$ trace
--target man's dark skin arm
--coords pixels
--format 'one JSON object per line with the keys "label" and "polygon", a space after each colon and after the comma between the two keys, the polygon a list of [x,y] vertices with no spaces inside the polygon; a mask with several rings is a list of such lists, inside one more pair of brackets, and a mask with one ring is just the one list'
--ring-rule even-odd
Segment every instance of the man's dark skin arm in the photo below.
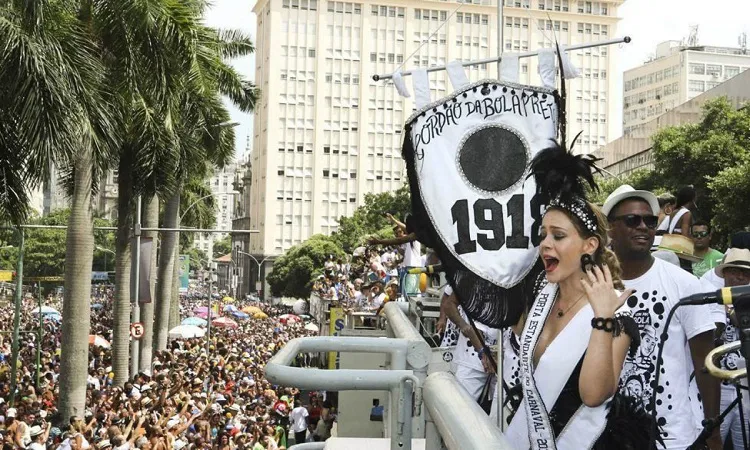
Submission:
{"label": "man's dark skin arm", "polygon": [[[696,381],[701,397],[703,405],[705,418],[714,418],[718,416],[720,411],[720,383],[718,379],[713,377],[703,370],[706,356],[710,351],[714,349],[714,333],[712,329],[693,337],[689,342],[693,363],[695,370]],[[708,440],[709,449],[713,450],[720,450],[723,448],[720,436],[719,426]]]}
{"label": "man's dark skin arm", "polygon": [[390,239],[370,239],[368,242],[369,245],[398,245],[415,241],[417,238],[415,233],[410,233],[403,236]]}
{"label": "man's dark skin arm", "polygon": [[[485,347],[484,343],[480,337],[475,332],[472,326],[463,319],[458,309],[458,300],[454,293],[448,296],[444,295],[441,304],[441,315],[444,310],[447,317],[458,327],[462,334],[468,338],[476,352]],[[482,363],[487,373],[494,373],[496,370],[494,366],[490,361],[486,354],[482,358]]]}

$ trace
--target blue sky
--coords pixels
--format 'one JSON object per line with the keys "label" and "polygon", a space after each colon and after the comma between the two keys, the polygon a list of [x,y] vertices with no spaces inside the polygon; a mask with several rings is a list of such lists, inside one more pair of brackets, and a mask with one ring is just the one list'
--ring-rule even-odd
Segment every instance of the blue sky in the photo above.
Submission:
{"label": "blue sky", "polygon": [[[653,53],[658,43],[667,40],[679,40],[687,37],[691,25],[699,25],[699,44],[725,46],[736,46],[739,35],[743,32],[750,32],[750,0],[626,0],[620,10],[621,21],[617,31],[619,36],[630,35],[634,41],[627,45],[622,44],[614,54],[618,62],[618,81],[617,94],[612,96],[621,102],[621,72],[639,65]],[[242,29],[255,38],[255,15],[251,13],[255,0],[215,0],[205,19],[207,24],[217,27]],[[240,123],[236,130],[236,157],[240,159],[245,151],[246,137],[252,133],[252,116],[241,112],[229,105],[234,120]],[[253,79],[254,75],[254,56],[233,61],[232,63],[240,72]],[[615,119],[620,123],[621,106],[617,106]]]}

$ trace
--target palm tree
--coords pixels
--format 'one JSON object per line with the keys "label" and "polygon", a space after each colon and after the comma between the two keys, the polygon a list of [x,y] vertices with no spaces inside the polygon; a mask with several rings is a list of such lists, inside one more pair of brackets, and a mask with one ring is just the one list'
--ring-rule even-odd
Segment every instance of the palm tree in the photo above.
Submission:
{"label": "palm tree", "polygon": [[[188,174],[207,174],[210,167],[222,167],[230,161],[234,150],[234,131],[228,124],[230,117],[219,96],[224,94],[244,112],[252,111],[259,94],[254,85],[242,77],[226,63],[224,59],[250,54],[254,49],[251,40],[239,31],[221,31],[203,27],[198,31],[196,55],[184,77],[184,93],[175,104],[171,116],[174,120],[175,134],[179,137],[177,150],[177,186],[168,196],[164,210],[163,223],[165,228],[179,227],[179,209],[182,185],[180,181],[186,179]],[[173,295],[175,266],[179,233],[167,232],[161,236],[162,250],[159,260],[156,316],[155,321],[155,349],[161,350],[166,348],[170,314],[170,303],[179,299]]]}
{"label": "palm tree", "polygon": [[[0,221],[18,224],[27,220],[29,209],[29,190],[50,177],[50,160],[70,157],[78,150],[77,134],[82,130],[80,121],[70,120],[83,114],[84,103],[91,102],[94,95],[87,84],[90,74],[83,73],[96,65],[96,57],[75,19],[63,5],[43,2],[2,1],[0,5],[0,67]],[[77,92],[83,92],[87,98],[76,98]]]}
{"label": "palm tree", "polygon": [[[119,171],[118,184],[118,228],[116,238],[117,267],[112,349],[113,356],[114,384],[121,385],[128,379],[130,307],[131,239],[135,197],[145,191],[144,183],[153,172],[169,173],[169,164],[165,164],[160,157],[175,141],[167,112],[172,98],[180,89],[180,74],[193,58],[191,38],[200,20],[197,9],[189,2],[173,2],[166,0],[154,0],[150,2],[131,0],[133,4],[124,6],[137,8],[140,22],[122,23],[107,14],[102,14],[102,23],[110,28],[97,37],[107,57],[107,63],[113,70],[111,76],[116,87],[119,115],[117,124],[123,135],[122,143],[116,150]],[[108,12],[120,13],[120,0],[98,0]],[[168,175],[163,181],[168,184],[171,179]]]}
{"label": "palm tree", "polygon": [[[152,239],[151,270],[150,268],[151,277],[149,289],[151,294],[151,301],[147,303],[141,303],[140,308],[140,320],[144,326],[144,332],[138,344],[140,348],[139,353],[139,366],[143,369],[150,368],[153,358],[152,348],[153,346],[153,335],[155,291],[157,262],[157,245],[158,233],[153,231],[147,231],[143,233],[144,237]],[[159,208],[158,195],[149,195],[144,203],[143,224],[143,228],[158,228]]]}
{"label": "palm tree", "polygon": [[[69,65],[82,74],[79,91],[88,86],[96,95],[84,96],[80,113],[68,119],[76,119],[78,131],[84,138],[75,140],[77,147],[73,157],[63,161],[62,166],[73,190],[66,256],[62,357],[59,409],[65,421],[70,415],[83,413],[87,369],[89,306],[93,241],[90,197],[96,182],[119,154],[118,149],[134,142],[132,138],[133,123],[149,112],[149,105],[167,97],[169,91],[164,60],[176,60],[181,55],[189,55],[190,41],[181,33],[199,19],[186,13],[180,2],[128,0],[91,0],[80,2],[70,1],[50,3],[69,5],[70,11],[84,37],[67,44],[64,54],[75,54],[81,48],[91,48],[96,58],[86,66]],[[127,241],[119,232],[116,238],[117,250],[116,273],[124,278],[118,279],[115,315],[113,368],[115,372],[115,382],[121,384],[128,378],[128,359],[127,342],[129,315],[129,263]],[[128,208],[118,208],[118,223],[123,227],[130,223]],[[133,92],[149,93],[149,97],[136,96]],[[120,173],[127,183],[132,182],[126,173]],[[27,4],[45,2],[23,2]]]}
{"label": "palm tree", "polygon": [[3,62],[0,67],[0,157],[2,168],[0,175],[3,190],[0,196],[0,215],[17,223],[25,219],[27,208],[25,190],[48,178],[52,160],[75,172],[78,183],[71,196],[71,212],[67,237],[65,271],[66,300],[63,306],[63,330],[60,393],[58,407],[64,416],[83,413],[85,400],[85,382],[87,374],[89,306],[93,244],[91,192],[95,169],[92,161],[117,142],[118,134],[112,125],[111,93],[105,88],[104,77],[105,71],[96,48],[88,38],[88,30],[80,25],[89,12],[72,2],[45,2],[5,1],[0,6],[0,54]]}

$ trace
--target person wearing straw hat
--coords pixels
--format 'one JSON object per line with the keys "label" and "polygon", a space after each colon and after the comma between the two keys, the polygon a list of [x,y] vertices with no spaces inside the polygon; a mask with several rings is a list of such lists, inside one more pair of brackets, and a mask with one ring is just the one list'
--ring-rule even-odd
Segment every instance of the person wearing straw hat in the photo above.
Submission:
{"label": "person wearing straw hat", "polygon": [[47,441],[48,437],[51,427],[51,423],[47,423],[44,429],[38,425],[31,427],[30,431],[30,435],[32,442],[25,448],[32,450],[46,450],[45,442]]}
{"label": "person wearing straw hat", "polygon": [[[730,248],[727,252],[722,263],[716,267],[716,272],[724,281],[725,287],[732,287],[750,285],[750,249]],[[742,425],[739,408],[734,407],[727,415],[721,425],[720,429],[722,440],[726,443],[731,433],[731,439],[735,449],[744,448]],[[731,306],[727,308],[727,323],[721,338],[724,344],[739,340],[740,336],[739,330],[735,327],[734,310]],[[729,370],[741,369],[745,366],[743,357],[738,350],[722,355],[719,365],[722,369]],[[734,385],[722,381],[721,392],[721,410],[724,411],[737,397],[737,390]],[[744,414],[750,413],[747,394],[744,394],[741,404],[745,408]]]}

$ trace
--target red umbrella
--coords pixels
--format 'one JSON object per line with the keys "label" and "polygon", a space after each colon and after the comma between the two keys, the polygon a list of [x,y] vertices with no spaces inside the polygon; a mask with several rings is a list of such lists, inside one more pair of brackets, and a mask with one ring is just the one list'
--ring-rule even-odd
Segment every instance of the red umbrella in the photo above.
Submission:
{"label": "red umbrella", "polygon": [[303,322],[302,321],[302,320],[299,316],[292,314],[286,314],[279,316],[279,321],[284,324],[295,323]]}
{"label": "red umbrella", "polygon": [[216,319],[211,322],[212,326],[214,326],[222,328],[228,328],[233,329],[238,328],[238,326],[237,322],[236,322],[230,318],[226,317],[223,317]]}
{"label": "red umbrella", "polygon": [[89,345],[92,345],[101,347],[106,348],[110,348],[110,344],[106,339],[101,336],[97,335],[89,335]]}

